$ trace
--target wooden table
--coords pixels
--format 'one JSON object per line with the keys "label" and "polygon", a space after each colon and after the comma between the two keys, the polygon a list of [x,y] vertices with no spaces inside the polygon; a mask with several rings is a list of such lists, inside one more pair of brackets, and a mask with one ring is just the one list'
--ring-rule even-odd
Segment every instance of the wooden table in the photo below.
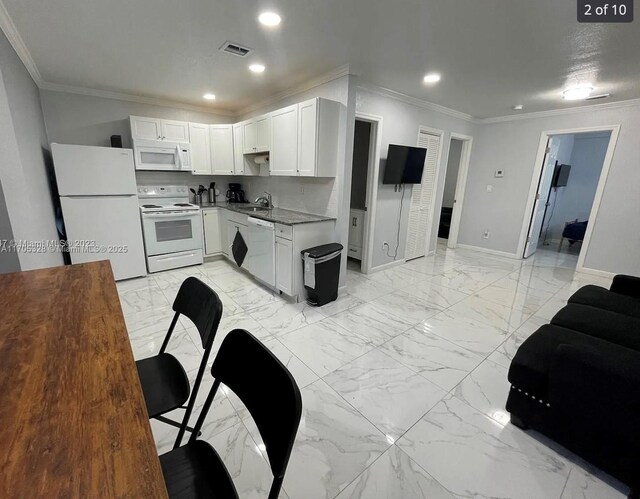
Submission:
{"label": "wooden table", "polygon": [[109,497],[156,498],[168,497],[110,265],[106,261],[0,275],[0,498],[61,497],[103,498]]}

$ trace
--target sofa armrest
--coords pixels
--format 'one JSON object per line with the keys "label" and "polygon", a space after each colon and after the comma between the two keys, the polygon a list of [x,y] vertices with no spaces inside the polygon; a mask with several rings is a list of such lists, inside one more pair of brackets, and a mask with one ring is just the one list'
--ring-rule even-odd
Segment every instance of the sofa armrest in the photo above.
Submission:
{"label": "sofa armrest", "polygon": [[640,415],[640,352],[614,344],[606,343],[595,348],[591,346],[564,344],[558,346],[549,370],[549,401],[552,407],[574,418],[576,426],[595,431],[599,429],[608,434],[613,434],[622,439],[630,439],[640,446],[640,434],[637,430],[638,413]]}
{"label": "sofa armrest", "polygon": [[613,279],[610,290],[615,293],[621,294],[640,299],[640,278],[632,276],[626,275],[616,275]]}

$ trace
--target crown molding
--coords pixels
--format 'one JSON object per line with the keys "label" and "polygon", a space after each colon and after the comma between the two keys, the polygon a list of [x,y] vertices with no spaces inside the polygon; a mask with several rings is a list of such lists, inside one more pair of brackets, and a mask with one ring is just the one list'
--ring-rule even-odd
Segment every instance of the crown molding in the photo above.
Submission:
{"label": "crown molding", "polygon": [[386,97],[387,97],[412,105],[450,116],[459,119],[470,122],[475,122],[479,121],[471,115],[440,105],[396,91],[367,82],[358,82],[357,87],[356,88]]}
{"label": "crown molding", "polygon": [[549,110],[497,117],[484,118],[475,120],[479,124],[490,124],[506,122],[541,118],[562,115],[591,112],[628,107],[640,106],[640,98],[626,100],[606,103],[601,103],[576,107]]}
{"label": "crown molding", "polygon": [[42,90],[60,92],[125,101],[187,110],[207,113],[222,116],[228,116],[235,117],[235,113],[231,111],[227,110],[189,104],[183,102],[151,97],[142,96],[90,88],[45,82],[44,81],[38,86]]}
{"label": "crown molding", "polygon": [[37,86],[40,87],[43,82],[41,75],[31,55],[18,31],[3,2],[0,0],[0,27],[5,35]]}
{"label": "crown molding", "polygon": [[296,86],[291,87],[288,89],[273,95],[263,100],[245,107],[237,111],[236,115],[241,118],[250,113],[262,109],[278,102],[286,98],[311,89],[350,74],[350,66],[346,64]]}

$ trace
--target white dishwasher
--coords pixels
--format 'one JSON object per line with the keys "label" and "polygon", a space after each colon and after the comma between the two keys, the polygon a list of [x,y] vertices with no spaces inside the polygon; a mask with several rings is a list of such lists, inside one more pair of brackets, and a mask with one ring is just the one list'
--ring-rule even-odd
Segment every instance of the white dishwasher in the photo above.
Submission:
{"label": "white dishwasher", "polygon": [[247,256],[248,260],[247,270],[258,279],[271,286],[275,286],[275,228],[274,223],[252,217],[248,217],[248,242],[247,240],[248,252]]}

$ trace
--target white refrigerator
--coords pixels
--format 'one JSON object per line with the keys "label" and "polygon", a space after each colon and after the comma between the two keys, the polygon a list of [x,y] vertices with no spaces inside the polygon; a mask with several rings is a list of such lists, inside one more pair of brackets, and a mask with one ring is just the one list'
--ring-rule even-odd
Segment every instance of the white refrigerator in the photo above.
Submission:
{"label": "white refrigerator", "polygon": [[146,275],[146,266],[136,187],[133,153],[130,149],[72,145],[52,143],[53,160],[67,238],[70,246],[71,263],[82,263],[110,259],[116,281]]}

